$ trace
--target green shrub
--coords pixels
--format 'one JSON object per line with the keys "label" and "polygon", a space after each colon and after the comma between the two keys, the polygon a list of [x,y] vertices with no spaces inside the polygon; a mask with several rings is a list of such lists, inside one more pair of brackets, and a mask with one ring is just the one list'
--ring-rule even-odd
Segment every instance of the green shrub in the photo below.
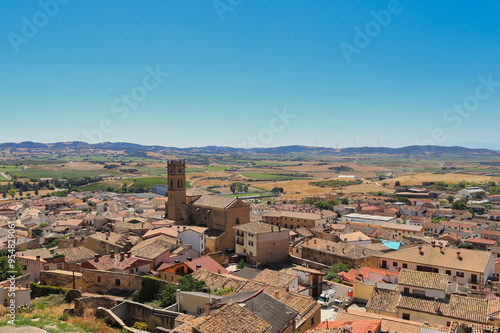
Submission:
{"label": "green shrub", "polygon": [[59,287],[55,287],[51,286],[41,285],[31,282],[31,298],[41,297],[48,296],[52,294],[61,294],[65,295],[68,291],[70,289]]}

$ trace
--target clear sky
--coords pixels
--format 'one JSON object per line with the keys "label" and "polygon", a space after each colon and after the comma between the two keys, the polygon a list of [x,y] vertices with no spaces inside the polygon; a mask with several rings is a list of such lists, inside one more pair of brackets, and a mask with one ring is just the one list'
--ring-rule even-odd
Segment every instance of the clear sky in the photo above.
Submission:
{"label": "clear sky", "polygon": [[382,146],[397,147],[421,143],[451,145],[473,142],[500,144],[499,126],[500,122],[500,2],[496,1],[327,1],[209,0],[189,1],[98,1],[56,0],[26,1],[2,0],[0,4],[0,92],[2,123],[0,142],[119,141],[182,147],[211,145],[244,146],[317,145],[331,147],[364,146]]}

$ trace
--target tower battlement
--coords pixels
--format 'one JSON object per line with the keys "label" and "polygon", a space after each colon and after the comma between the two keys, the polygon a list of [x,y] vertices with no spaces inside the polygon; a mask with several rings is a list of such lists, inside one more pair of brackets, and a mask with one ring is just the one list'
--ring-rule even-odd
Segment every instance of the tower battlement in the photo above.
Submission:
{"label": "tower battlement", "polygon": [[186,163],[186,160],[184,159],[172,159],[167,161],[167,166],[170,167],[178,167],[180,166],[185,167]]}

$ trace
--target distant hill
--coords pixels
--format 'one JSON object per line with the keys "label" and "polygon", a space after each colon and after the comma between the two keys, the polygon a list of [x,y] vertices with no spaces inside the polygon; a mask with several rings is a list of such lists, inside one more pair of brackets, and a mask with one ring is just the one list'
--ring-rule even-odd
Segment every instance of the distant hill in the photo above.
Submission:
{"label": "distant hill", "polygon": [[485,155],[500,156],[500,152],[493,150],[481,148],[468,148],[456,146],[449,147],[445,146],[408,146],[399,148],[377,147],[354,147],[338,149],[326,147],[316,147],[295,145],[265,148],[238,148],[222,146],[212,146],[183,148],[169,147],[157,145],[152,146],[123,142],[107,142],[95,144],[91,144],[79,141],[70,142],[40,143],[28,141],[19,143],[9,142],[0,144],[0,148],[13,148],[61,150],[68,149],[92,149],[123,150],[136,153],[139,152],[157,151],[177,153],[186,153],[193,154],[200,153],[223,154],[258,154],[281,155],[297,154],[302,155],[337,155],[341,156],[358,155],[429,155],[436,156],[449,154],[466,155]]}

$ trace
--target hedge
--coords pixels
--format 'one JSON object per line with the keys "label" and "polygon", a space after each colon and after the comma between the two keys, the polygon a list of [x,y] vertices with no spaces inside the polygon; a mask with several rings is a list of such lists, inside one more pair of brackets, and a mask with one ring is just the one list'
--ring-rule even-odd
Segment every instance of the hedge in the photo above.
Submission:
{"label": "hedge", "polygon": [[53,294],[65,294],[67,293],[69,289],[67,288],[49,286],[45,285],[40,285],[32,282],[30,283],[31,287],[31,298],[42,297],[47,296]]}

